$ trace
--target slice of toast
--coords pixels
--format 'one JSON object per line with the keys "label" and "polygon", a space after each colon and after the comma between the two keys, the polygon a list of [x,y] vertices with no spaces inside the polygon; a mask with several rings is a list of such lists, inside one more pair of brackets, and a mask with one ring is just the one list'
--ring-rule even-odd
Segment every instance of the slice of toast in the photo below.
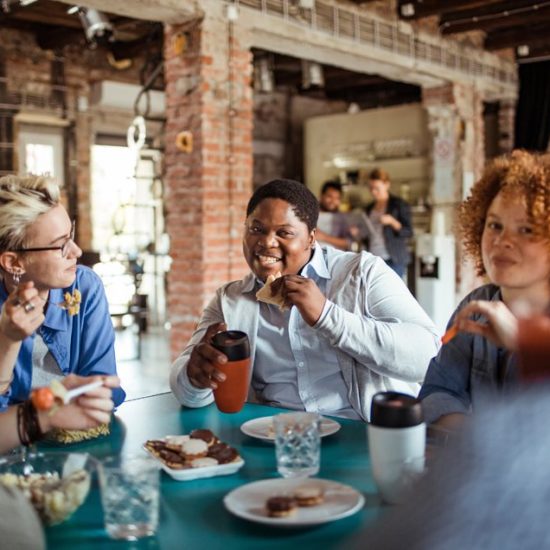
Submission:
{"label": "slice of toast", "polygon": [[271,294],[271,286],[273,282],[277,279],[281,277],[281,273],[279,272],[275,275],[270,275],[268,276],[264,285],[256,294],[256,298],[260,301],[278,306],[281,311],[289,309],[285,302],[283,297],[281,293],[279,292],[274,295]]}

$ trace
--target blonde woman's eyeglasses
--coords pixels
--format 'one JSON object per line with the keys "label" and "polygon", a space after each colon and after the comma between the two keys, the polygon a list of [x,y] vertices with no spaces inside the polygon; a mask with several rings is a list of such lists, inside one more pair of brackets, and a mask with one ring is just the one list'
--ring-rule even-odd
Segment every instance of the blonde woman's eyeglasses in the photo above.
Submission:
{"label": "blonde woman's eyeglasses", "polygon": [[73,220],[72,222],[70,234],[69,238],[60,246],[38,247],[20,248],[12,250],[15,252],[34,252],[38,251],[59,250],[61,251],[61,255],[64,259],[67,256],[71,243],[74,243],[75,233],[75,221]]}

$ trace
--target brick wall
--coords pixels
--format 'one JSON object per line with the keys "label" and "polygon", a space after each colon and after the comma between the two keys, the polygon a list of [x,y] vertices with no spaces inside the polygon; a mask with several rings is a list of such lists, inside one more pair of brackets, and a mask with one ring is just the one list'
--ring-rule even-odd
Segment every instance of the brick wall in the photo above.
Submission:
{"label": "brick wall", "polygon": [[[167,112],[165,168],[167,229],[171,239],[171,254],[173,261],[168,278],[168,311],[172,326],[171,345],[173,356],[180,352],[192,333],[204,307],[221,284],[241,277],[248,271],[241,252],[242,227],[246,203],[252,190],[252,102],[250,82],[252,69],[252,57],[249,50],[241,45],[241,37],[224,17],[211,17],[182,26],[165,26],[165,69]],[[193,138],[193,151],[184,152],[177,148],[176,141],[180,132],[189,132]],[[183,51],[177,47],[184,42]]]}
{"label": "brick wall", "polygon": [[134,59],[132,67],[123,71],[115,69],[109,64],[104,50],[92,50],[75,45],[65,48],[62,61],[66,90],[66,112],[51,103],[51,66],[54,56],[53,52],[40,50],[32,34],[11,29],[2,29],[0,36],[0,49],[4,58],[5,73],[7,80],[7,91],[13,94],[20,94],[23,98],[23,104],[14,106],[16,110],[52,115],[66,119],[70,124],[67,134],[70,138],[68,144],[68,158],[66,164],[65,181],[60,183],[65,185],[63,196],[70,199],[69,210],[77,215],[77,240],[82,249],[90,249],[92,237],[90,195],[90,152],[94,137],[93,124],[93,115],[90,111],[80,112],[77,107],[79,97],[89,100],[91,82],[107,79],[133,83],[139,83],[139,71],[143,63],[141,58]]}

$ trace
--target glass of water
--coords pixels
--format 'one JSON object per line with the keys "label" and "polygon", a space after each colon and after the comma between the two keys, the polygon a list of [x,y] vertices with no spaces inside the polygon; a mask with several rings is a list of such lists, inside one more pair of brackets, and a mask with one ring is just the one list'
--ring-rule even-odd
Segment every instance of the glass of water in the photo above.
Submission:
{"label": "glass of water", "polygon": [[317,413],[298,412],[281,414],[274,417],[275,445],[278,471],[284,478],[313,476],[319,472],[320,462],[320,435],[319,431],[320,417]]}
{"label": "glass of water", "polygon": [[134,540],[154,534],[158,526],[159,508],[159,468],[155,460],[146,456],[123,457],[117,456],[104,459],[99,466],[99,476],[101,492],[101,497],[104,514],[105,527],[110,537],[115,539]]}

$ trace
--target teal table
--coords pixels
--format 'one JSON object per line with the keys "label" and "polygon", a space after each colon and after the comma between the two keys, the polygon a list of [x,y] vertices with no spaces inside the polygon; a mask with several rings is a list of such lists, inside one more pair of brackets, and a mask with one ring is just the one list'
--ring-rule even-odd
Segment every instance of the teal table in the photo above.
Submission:
{"label": "teal table", "polygon": [[321,468],[319,477],[348,484],[364,494],[366,501],[365,507],[354,516],[312,528],[277,528],[248,522],[232,516],[223,506],[223,496],[238,486],[254,481],[278,477],[273,444],[251,438],[240,432],[240,425],[250,419],[276,414],[283,410],[265,406],[247,404],[241,412],[233,415],[220,413],[214,405],[199,409],[185,409],[180,407],[176,399],[169,393],[124,403],[117,411],[110,436],[96,441],[71,446],[71,450],[86,451],[99,458],[114,453],[132,454],[141,452],[142,444],[148,439],[157,439],[169,434],[183,434],[197,428],[209,428],[224,441],[237,448],[245,461],[244,467],[236,474],[191,481],[175,481],[163,472],[161,480],[161,510],[159,531],[156,536],[131,543],[110,540],[103,528],[103,515],[97,483],[93,486],[87,501],[67,522],[47,530],[48,549],[55,550],[115,549],[140,548],[169,550],[176,549],[274,549],[281,550],[314,548],[318,550],[346,546],[346,542],[356,537],[362,528],[375,520],[383,510],[372,479],[368,454],[365,423],[357,421],[338,419],[342,426],[339,433],[322,439]]}

